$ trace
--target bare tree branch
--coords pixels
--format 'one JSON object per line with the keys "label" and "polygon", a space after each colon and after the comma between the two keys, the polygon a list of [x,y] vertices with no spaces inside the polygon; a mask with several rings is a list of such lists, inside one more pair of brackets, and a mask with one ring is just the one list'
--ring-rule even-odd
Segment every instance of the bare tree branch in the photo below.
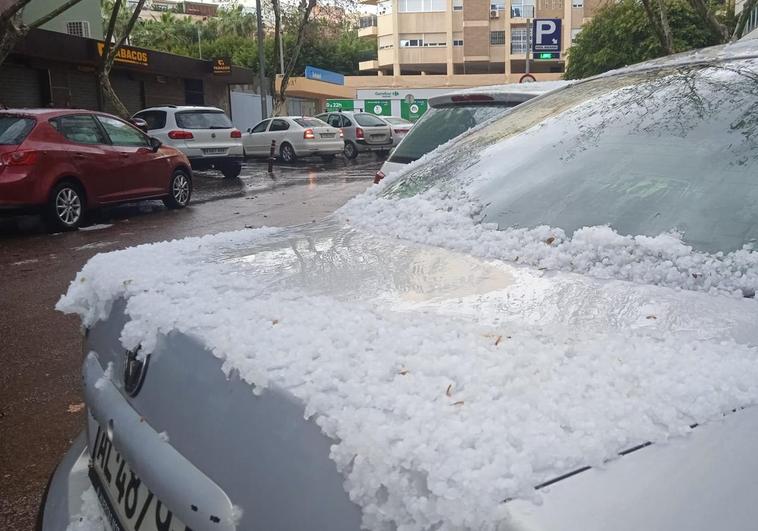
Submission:
{"label": "bare tree branch", "polygon": [[23,10],[32,0],[18,0],[12,4],[8,8],[3,10],[0,14],[0,21],[12,19],[15,15]]}
{"label": "bare tree branch", "polygon": [[109,20],[104,41],[104,46],[102,54],[102,58],[107,58],[110,53],[111,45],[113,38],[118,17],[118,13],[120,10],[121,4],[121,0],[115,0]]}
{"label": "bare tree branch", "polygon": [[742,34],[753,10],[758,3],[758,0],[747,0],[744,5],[739,17],[733,33],[731,37],[731,41],[733,42],[739,39],[743,36]]}
{"label": "bare tree branch", "polygon": [[318,0],[300,0],[299,9],[302,13],[297,33],[296,42],[293,50],[290,55],[288,63],[282,76],[278,97],[279,105],[282,105],[286,99],[286,92],[289,82],[291,76],[297,63],[297,61],[304,39],[306,27],[311,13]]}
{"label": "bare tree branch", "polygon": [[118,115],[124,118],[129,118],[129,111],[119,98],[111,84],[109,76],[118,51],[128,37],[137,21],[144,4],[146,0],[139,0],[126,26],[123,30],[121,35],[117,37],[115,44],[111,48],[111,41],[114,37],[116,21],[122,0],[116,0],[109,21],[105,44],[98,70],[98,80],[103,93],[108,99]]}
{"label": "bare tree branch", "polygon": [[82,1],[83,0],[69,0],[63,4],[49,13],[41,17],[30,24],[29,23],[29,28],[37,28],[45,24],[58,16],[70,8]]}

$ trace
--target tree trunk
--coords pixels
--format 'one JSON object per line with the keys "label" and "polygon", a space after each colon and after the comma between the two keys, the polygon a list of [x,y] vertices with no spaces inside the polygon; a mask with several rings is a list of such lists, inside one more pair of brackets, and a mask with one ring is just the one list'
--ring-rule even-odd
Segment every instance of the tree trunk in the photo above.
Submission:
{"label": "tree trunk", "polygon": [[749,0],[743,5],[743,9],[739,17],[733,33],[731,37],[731,41],[733,42],[741,38],[747,22],[750,17],[751,13],[757,4],[758,0]]}
{"label": "tree trunk", "polygon": [[285,71],[282,76],[279,93],[277,99],[281,101],[280,105],[283,105],[286,100],[286,92],[290,78],[295,68],[304,39],[307,23],[310,17],[311,12],[316,5],[316,0],[301,0],[299,8],[302,9],[302,17],[298,29],[296,42]]}
{"label": "tree trunk", "polygon": [[664,0],[656,0],[658,6],[661,28],[665,43],[664,49],[665,49],[668,55],[674,54],[673,36],[669,21],[668,19],[667,10]]}
{"label": "tree trunk", "polygon": [[658,3],[658,15],[651,4],[651,0],[641,0],[649,23],[657,37],[662,48],[667,55],[673,54],[673,40],[670,27],[668,24],[668,18],[665,12],[665,7],[662,0],[652,0]]}
{"label": "tree trunk", "polygon": [[[280,54],[282,49],[280,46],[281,34],[281,5],[279,0],[272,0],[272,5],[274,13],[274,27],[275,39],[274,43],[275,53],[275,57],[279,58],[278,64],[282,64],[283,58]],[[272,114],[276,116],[282,115],[282,109],[284,102],[280,96],[279,92],[275,90],[275,81],[273,81],[272,93],[274,101],[273,102],[274,108]],[[272,80],[276,80],[276,75],[273,75]]]}
{"label": "tree trunk", "polygon": [[123,35],[119,36],[116,42],[112,47],[110,41],[113,39],[119,8],[120,10],[121,0],[116,0],[110,17],[106,35],[105,45],[103,51],[100,63],[98,67],[98,80],[102,95],[106,97],[114,109],[116,114],[127,120],[130,115],[128,110],[116,93],[110,82],[109,76],[119,48],[122,46],[135,25],[145,1],[146,0],[139,0],[124,30]]}
{"label": "tree trunk", "polygon": [[730,35],[727,27],[723,24],[719,22],[711,8],[706,4],[705,0],[688,0],[695,13],[699,15],[707,27],[708,27],[715,33],[721,37],[722,42],[728,42]]}

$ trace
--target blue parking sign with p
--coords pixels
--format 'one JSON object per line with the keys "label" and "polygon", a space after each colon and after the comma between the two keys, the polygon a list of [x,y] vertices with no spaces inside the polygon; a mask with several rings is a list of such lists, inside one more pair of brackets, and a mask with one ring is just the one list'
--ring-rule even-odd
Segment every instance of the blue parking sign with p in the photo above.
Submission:
{"label": "blue parking sign with p", "polygon": [[534,54],[553,52],[560,52],[561,48],[561,19],[534,19],[533,24],[533,32]]}

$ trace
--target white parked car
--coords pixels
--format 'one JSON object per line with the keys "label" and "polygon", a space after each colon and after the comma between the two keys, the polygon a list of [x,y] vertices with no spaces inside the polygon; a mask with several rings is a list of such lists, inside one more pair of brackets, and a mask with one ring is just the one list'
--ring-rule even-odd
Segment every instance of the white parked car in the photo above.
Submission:
{"label": "white parked car", "polygon": [[221,171],[226,178],[234,178],[239,176],[243,159],[241,132],[235,128],[223,110],[213,107],[165,105],[142,110],[134,115],[133,119],[145,120],[148,134],[158,139],[165,145],[171,146],[183,152],[189,159],[193,169],[200,170],[215,169]]}
{"label": "white parked car", "polygon": [[333,159],[335,155],[343,151],[344,145],[342,131],[316,118],[310,117],[295,117],[283,116],[264,120],[248,130],[243,136],[244,156],[262,156],[270,154],[271,144],[275,141],[275,152],[284,162],[293,162],[299,157],[318,155],[327,160]]}
{"label": "white parked car", "polygon": [[342,130],[344,137],[344,154],[347,159],[355,159],[359,153],[372,152],[387,153],[393,146],[392,131],[389,124],[376,115],[365,112],[341,111],[320,114],[316,116],[329,124]]}
{"label": "white parked car", "polygon": [[374,181],[378,182],[386,176],[400,169],[475,126],[506,111],[523,102],[549,91],[567,85],[569,81],[549,81],[521,84],[512,84],[465,89],[457,92],[430,98],[428,111],[420,118],[409,132],[403,135],[397,147],[375,175]]}
{"label": "white parked car", "polygon": [[393,146],[397,146],[400,142],[411,129],[413,127],[414,123],[401,117],[391,116],[386,117],[381,117],[392,129]]}

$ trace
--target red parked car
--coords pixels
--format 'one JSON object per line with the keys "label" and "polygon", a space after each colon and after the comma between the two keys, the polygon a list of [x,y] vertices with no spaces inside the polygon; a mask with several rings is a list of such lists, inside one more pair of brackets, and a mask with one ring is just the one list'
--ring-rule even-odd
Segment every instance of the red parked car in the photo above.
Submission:
{"label": "red parked car", "polygon": [[0,112],[0,213],[12,214],[41,212],[53,230],[73,230],[79,226],[86,210],[97,206],[145,199],[162,199],[168,208],[182,208],[188,205],[192,191],[192,175],[188,159],[178,150],[161,144],[159,140],[149,137],[133,125],[112,115],[84,110],[13,109]]}

